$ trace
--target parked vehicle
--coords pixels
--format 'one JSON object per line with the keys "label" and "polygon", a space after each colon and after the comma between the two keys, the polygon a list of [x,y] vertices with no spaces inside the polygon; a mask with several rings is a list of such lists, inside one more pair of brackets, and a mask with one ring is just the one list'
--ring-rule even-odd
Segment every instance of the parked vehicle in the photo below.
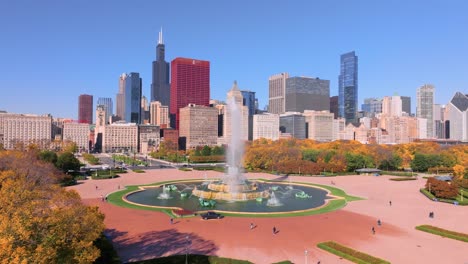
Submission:
{"label": "parked vehicle", "polygon": [[201,214],[201,218],[205,220],[212,219],[220,219],[224,217],[220,214],[212,211],[208,211],[208,212]]}

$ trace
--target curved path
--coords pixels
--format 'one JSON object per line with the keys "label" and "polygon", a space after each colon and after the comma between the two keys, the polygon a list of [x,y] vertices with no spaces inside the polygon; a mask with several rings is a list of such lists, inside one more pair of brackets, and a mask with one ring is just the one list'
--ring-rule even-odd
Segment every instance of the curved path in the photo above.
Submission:
{"label": "curved path", "polygon": [[[340,210],[324,214],[298,217],[270,218],[227,217],[223,219],[204,221],[197,217],[182,219],[176,219],[171,226],[168,216],[162,213],[124,208],[101,201],[101,197],[127,185],[147,184],[166,180],[203,178],[205,173],[200,171],[186,172],[173,169],[148,171],[144,173],[128,173],[119,178],[106,180],[87,180],[68,188],[78,191],[85,203],[98,206],[105,215],[106,233],[110,237],[122,261],[127,262],[177,254],[196,253],[243,259],[258,263],[270,263],[286,260],[299,263],[318,263],[350,263],[345,260],[317,248],[316,243],[333,240],[369,254],[388,260],[393,263],[468,263],[468,243],[440,237],[415,230],[416,225],[429,224],[456,231],[468,233],[468,226],[465,222],[468,216],[468,207],[457,206],[430,201],[418,192],[426,180],[406,181],[401,182],[389,181],[387,176],[380,176],[306,177],[292,176],[292,181],[305,182],[331,185],[331,181],[351,195],[362,197],[366,200],[352,202]],[[276,176],[260,173],[249,173],[246,177],[272,179]],[[208,178],[221,177],[219,172],[207,171]],[[271,232],[274,225],[280,231],[275,235]],[[428,218],[429,211],[434,211],[435,219]],[[377,219],[382,220],[382,226],[376,226]],[[250,231],[250,223],[254,223],[257,227]],[[377,234],[372,234],[371,229],[374,225]]]}

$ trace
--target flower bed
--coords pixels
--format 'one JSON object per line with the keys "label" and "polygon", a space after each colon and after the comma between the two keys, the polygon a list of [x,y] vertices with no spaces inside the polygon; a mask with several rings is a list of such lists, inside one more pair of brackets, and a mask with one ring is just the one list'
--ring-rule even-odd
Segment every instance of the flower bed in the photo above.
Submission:
{"label": "flower bed", "polygon": [[173,211],[172,209],[172,214],[177,217],[192,216],[193,216],[196,214],[192,211],[183,209],[174,209]]}
{"label": "flower bed", "polygon": [[370,263],[375,264],[379,263],[385,264],[389,264],[390,262],[367,254],[353,249],[337,243],[333,241],[327,241],[329,242],[324,242],[317,244],[318,247],[331,253],[337,255],[353,262],[363,264]]}
{"label": "flower bed", "polygon": [[467,242],[468,242],[468,234],[456,232],[454,231],[448,230],[433,226],[429,225],[419,225],[421,226],[416,226],[416,229],[422,231],[438,235],[445,237],[462,241]]}

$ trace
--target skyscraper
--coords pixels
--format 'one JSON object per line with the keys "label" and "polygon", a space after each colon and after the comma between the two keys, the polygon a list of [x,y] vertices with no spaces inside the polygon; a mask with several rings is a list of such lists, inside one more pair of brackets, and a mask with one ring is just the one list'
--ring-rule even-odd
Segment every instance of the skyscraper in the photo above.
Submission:
{"label": "skyscraper", "polygon": [[427,120],[427,137],[432,139],[434,135],[433,133],[434,121],[433,116],[434,94],[434,85],[426,84],[417,89],[417,98],[416,96],[417,103],[416,116],[419,118],[423,118]]}
{"label": "skyscraper", "polygon": [[323,80],[318,78],[302,77],[292,77],[286,79],[285,106],[285,112],[304,112],[304,110],[314,110],[321,111],[330,109],[330,104],[329,97],[330,93],[328,80]]}
{"label": "skyscraper", "polygon": [[179,109],[185,107],[190,104],[209,106],[210,92],[210,62],[208,61],[199,60],[188,58],[176,58],[171,63],[171,81],[170,104],[170,122],[172,127],[178,130],[179,128]]}
{"label": "skyscraper", "polygon": [[125,115],[125,96],[124,98],[125,91],[125,81],[127,77],[127,75],[128,74],[124,73],[119,76],[119,90],[116,96],[116,115],[119,120],[123,120]]}
{"label": "skyscraper", "polygon": [[276,114],[281,114],[285,113],[285,102],[286,84],[286,80],[290,75],[287,73],[282,73],[271,76],[269,79],[269,103],[268,112]]}
{"label": "skyscraper", "polygon": [[330,112],[334,114],[334,119],[338,118],[338,96],[332,96],[329,98],[330,104]]}
{"label": "skyscraper", "polygon": [[411,116],[411,97],[407,96],[401,96],[402,104],[402,111],[406,113],[410,116]]}
{"label": "skyscraper", "polygon": [[339,80],[339,116],[345,118],[347,123],[352,122],[356,122],[356,114],[358,110],[358,57],[356,56],[354,51],[341,55],[340,71]]}
{"label": "skyscraper", "polygon": [[83,94],[79,96],[78,117],[78,121],[79,123],[83,123],[92,124],[93,118],[93,96],[91,95]]}
{"label": "skyscraper", "polygon": [[112,98],[105,98],[100,97],[97,101],[97,105],[102,105],[104,106],[106,115],[105,116],[105,122],[106,124],[109,123],[109,117],[113,115],[113,105]]}
{"label": "skyscraper", "polygon": [[153,61],[152,66],[152,73],[151,96],[151,101],[160,101],[162,105],[169,106],[170,102],[170,95],[169,72],[169,63],[165,61],[165,46],[163,41],[162,28],[160,33],[159,31],[159,36],[158,43],[156,47],[156,61]]}
{"label": "skyscraper", "polygon": [[135,123],[139,124],[142,120],[141,111],[142,84],[142,80],[139,75],[139,73],[132,72],[126,75],[125,82],[125,91],[124,96],[125,100],[124,121],[131,123]]}
{"label": "skyscraper", "polygon": [[257,106],[256,104],[258,103],[257,99],[255,97],[255,92],[249,91],[244,91],[246,90],[242,91],[241,92],[243,99],[243,106],[246,106],[248,110],[248,140],[252,140],[253,138],[253,116],[256,114]]}

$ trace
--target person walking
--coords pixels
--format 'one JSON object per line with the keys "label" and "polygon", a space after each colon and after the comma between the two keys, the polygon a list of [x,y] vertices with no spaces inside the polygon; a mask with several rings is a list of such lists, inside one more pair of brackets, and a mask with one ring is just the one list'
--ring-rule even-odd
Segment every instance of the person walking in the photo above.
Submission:
{"label": "person walking", "polygon": [[254,224],[252,223],[250,223],[250,229],[251,231],[254,227]]}
{"label": "person walking", "polygon": [[275,226],[273,228],[273,234],[276,234],[277,232],[277,230]]}
{"label": "person walking", "polygon": [[379,218],[377,222],[378,226],[381,226],[381,220]]}
{"label": "person walking", "polygon": [[172,225],[174,221],[174,219],[172,218],[170,218],[170,224]]}
{"label": "person walking", "polygon": [[389,203],[389,206],[392,206],[392,201],[390,199]]}
{"label": "person walking", "polygon": [[371,228],[373,235],[375,235],[375,228],[373,226],[372,229]]}

